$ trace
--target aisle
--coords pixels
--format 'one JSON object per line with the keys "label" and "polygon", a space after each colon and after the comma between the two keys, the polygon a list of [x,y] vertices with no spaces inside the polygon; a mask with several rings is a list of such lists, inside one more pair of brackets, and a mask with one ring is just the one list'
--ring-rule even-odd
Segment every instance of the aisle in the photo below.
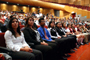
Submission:
{"label": "aisle", "polygon": [[83,45],[80,46],[78,50],[77,48],[77,52],[76,50],[75,53],[70,53],[71,57],[67,58],[69,60],[90,60],[90,42],[87,46],[87,44]]}

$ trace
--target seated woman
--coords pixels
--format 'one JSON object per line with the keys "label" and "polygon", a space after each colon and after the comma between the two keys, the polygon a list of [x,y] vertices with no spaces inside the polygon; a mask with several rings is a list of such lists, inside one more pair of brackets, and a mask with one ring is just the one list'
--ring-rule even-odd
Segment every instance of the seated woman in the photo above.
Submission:
{"label": "seated woman", "polygon": [[[52,39],[53,39],[61,45],[59,46],[63,46],[62,50],[63,48],[64,50],[63,51],[67,50],[68,52],[68,49],[71,49],[71,44],[69,43],[73,43],[69,41],[71,41],[69,37],[61,37],[58,33],[55,28],[55,24],[54,21],[50,21],[49,25],[48,28],[49,26],[48,30]],[[72,39],[73,39],[73,38],[72,37]],[[65,44],[64,45],[64,43],[65,43]]]}
{"label": "seated woman", "polygon": [[66,27],[65,29],[66,25],[64,22],[63,26],[62,28],[62,24],[59,22],[57,22],[56,25],[55,30],[56,28],[57,33],[63,38],[68,38],[68,40],[67,40],[69,44],[71,47],[71,52],[72,50],[72,49],[76,48],[76,36],[75,35],[71,35],[71,34],[66,32]]}
{"label": "seated woman", "polygon": [[20,31],[19,23],[17,18],[12,18],[9,23],[9,30],[6,31],[4,36],[5,38],[6,47],[9,49],[11,49],[13,52],[10,53],[10,56],[15,59],[19,59],[30,60],[43,60],[42,57],[42,53],[38,50],[37,50],[30,48],[30,47],[25,41],[23,33]]}
{"label": "seated woman", "polygon": [[86,44],[88,44],[89,38],[90,33],[87,33],[90,31],[84,26],[86,25],[80,25],[80,27],[79,27],[81,32],[83,33],[84,37],[84,41],[82,41]]}
{"label": "seated woman", "polygon": [[78,45],[82,44],[83,46],[83,42],[84,36],[80,30],[79,25],[79,23],[76,27],[75,24],[71,24],[71,28],[72,28],[74,33],[77,37]]}
{"label": "seated woman", "polygon": [[[51,60],[49,58],[52,58],[52,57],[50,57],[50,55],[54,55],[56,53],[56,51],[52,51],[52,48],[54,50],[56,49],[56,44],[53,43],[47,43],[40,36],[39,32],[36,30],[36,28],[34,27],[34,19],[32,17],[28,17],[26,21],[26,26],[25,26],[25,29],[23,30],[24,36],[25,36],[25,39],[27,43],[34,43],[34,46],[32,46],[32,48],[40,50],[43,54],[44,55],[44,58],[45,60]],[[54,52],[54,54],[50,54]],[[51,51],[52,51],[52,52]]]}

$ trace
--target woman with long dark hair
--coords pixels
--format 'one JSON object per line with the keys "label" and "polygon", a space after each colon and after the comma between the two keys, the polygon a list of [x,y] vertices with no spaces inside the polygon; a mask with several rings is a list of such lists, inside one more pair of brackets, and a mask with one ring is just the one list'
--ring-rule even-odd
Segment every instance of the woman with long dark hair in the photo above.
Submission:
{"label": "woman with long dark hair", "polygon": [[23,33],[20,31],[19,23],[17,18],[12,18],[9,23],[9,29],[6,31],[4,36],[5,38],[6,47],[12,50],[13,52],[10,53],[10,56],[12,56],[12,58],[17,59],[32,60],[42,60],[42,53],[38,50],[37,50],[30,48],[30,47],[25,41]]}
{"label": "woman with long dark hair", "polygon": [[[50,21],[49,24],[48,28],[49,26],[48,30],[50,34],[52,39],[54,39],[57,43],[59,46],[60,44],[59,48],[62,48],[63,52],[64,50],[65,56],[69,56],[67,57],[71,56],[65,53],[67,53],[71,50],[70,43],[72,42],[69,42],[69,39],[71,38],[63,37],[62,34],[64,34],[62,31],[61,34],[62,32],[61,36],[59,35],[57,31],[55,26],[55,22],[54,21]],[[59,23],[58,21],[56,24]]]}
{"label": "woman with long dark hair", "polygon": [[[43,56],[45,60],[50,60],[49,58],[53,58],[50,56],[53,55],[54,56],[54,54],[50,54],[53,53],[54,51],[57,52],[55,51],[56,50],[56,44],[53,43],[46,43],[40,36],[39,32],[36,29],[33,25],[34,24],[34,19],[32,17],[28,17],[26,21],[25,29],[23,31],[24,32],[25,39],[27,43],[34,43],[34,45],[32,46],[32,48],[40,50],[43,53]],[[53,51],[52,50],[53,50]],[[51,52],[52,51],[52,52]]]}
{"label": "woman with long dark hair", "polygon": [[56,28],[55,26],[57,33],[61,36],[63,37],[61,38],[68,38],[68,40],[67,40],[69,44],[67,44],[71,47],[71,51],[74,52],[72,49],[74,49],[76,46],[76,41],[77,43],[76,38],[76,36],[74,35],[69,34],[71,33],[66,32],[66,27],[67,27],[65,23],[61,24],[62,23],[58,22],[56,24]]}

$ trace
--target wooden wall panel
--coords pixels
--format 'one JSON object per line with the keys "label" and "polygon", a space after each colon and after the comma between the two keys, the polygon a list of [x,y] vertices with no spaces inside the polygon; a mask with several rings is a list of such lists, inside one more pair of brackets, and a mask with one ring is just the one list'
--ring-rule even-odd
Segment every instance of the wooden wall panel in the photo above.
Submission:
{"label": "wooden wall panel", "polygon": [[8,9],[7,5],[3,3],[2,5],[1,3],[1,10],[8,10]]}
{"label": "wooden wall panel", "polygon": [[[20,4],[25,5],[38,6],[45,8],[54,9],[58,10],[62,10],[65,11],[64,8],[65,7],[58,4],[45,2],[41,1],[31,0],[0,0],[2,1],[6,1],[7,3],[7,1],[12,3],[16,3]],[[61,0],[65,2],[67,0]]]}

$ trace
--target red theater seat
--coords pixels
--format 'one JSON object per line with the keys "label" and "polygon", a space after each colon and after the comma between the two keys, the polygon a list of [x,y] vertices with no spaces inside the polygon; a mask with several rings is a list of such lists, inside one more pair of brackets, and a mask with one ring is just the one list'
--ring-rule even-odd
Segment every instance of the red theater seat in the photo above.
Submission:
{"label": "red theater seat", "polygon": [[0,60],[5,60],[4,56],[2,55],[4,54],[0,54]]}
{"label": "red theater seat", "polygon": [[1,20],[4,22],[5,22],[5,19],[0,19]]}
{"label": "red theater seat", "polygon": [[4,36],[5,33],[0,33],[0,46],[5,47],[6,47]]}
{"label": "red theater seat", "polygon": [[[2,47],[6,47],[4,36],[5,33],[0,33],[0,46]],[[1,60],[5,60],[3,56],[0,58]],[[15,60],[20,60],[18,59],[12,59]],[[0,55],[1,57],[1,53]]]}
{"label": "red theater seat", "polygon": [[19,25],[21,25],[21,22],[19,22]]}
{"label": "red theater seat", "polygon": [[24,25],[20,25],[20,29],[26,26],[24,26]]}

